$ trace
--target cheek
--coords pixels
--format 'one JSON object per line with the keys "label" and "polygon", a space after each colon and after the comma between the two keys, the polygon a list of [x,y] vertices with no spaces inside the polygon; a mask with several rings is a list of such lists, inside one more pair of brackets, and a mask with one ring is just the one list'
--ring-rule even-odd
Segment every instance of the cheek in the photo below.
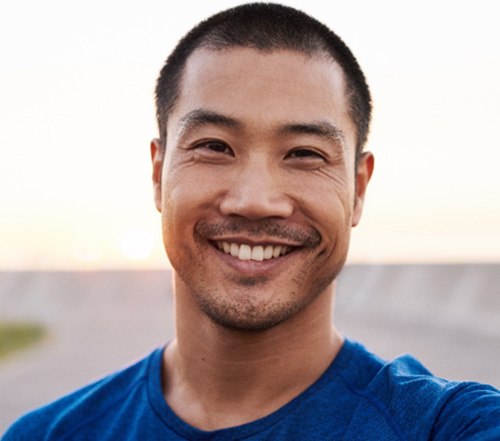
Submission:
{"label": "cheek", "polygon": [[349,240],[351,217],[350,211],[346,211],[345,206],[342,202],[337,200],[332,203],[321,212],[321,227],[320,234],[322,235],[324,247],[325,257],[327,258],[333,254],[342,253],[348,247]]}
{"label": "cheek", "polygon": [[181,243],[191,238],[195,225],[199,220],[204,218],[208,212],[213,210],[216,205],[219,191],[215,188],[214,183],[206,180],[198,173],[190,173],[185,170],[180,170],[170,174],[164,182],[162,197],[162,218],[164,237],[165,243]]}
{"label": "cheek", "polygon": [[317,228],[330,233],[340,229],[343,229],[350,224],[353,208],[353,189],[351,189],[346,180],[336,180],[331,179],[318,183],[317,179],[311,186],[305,179],[301,181],[300,191],[296,193],[295,197],[304,214],[313,221]]}

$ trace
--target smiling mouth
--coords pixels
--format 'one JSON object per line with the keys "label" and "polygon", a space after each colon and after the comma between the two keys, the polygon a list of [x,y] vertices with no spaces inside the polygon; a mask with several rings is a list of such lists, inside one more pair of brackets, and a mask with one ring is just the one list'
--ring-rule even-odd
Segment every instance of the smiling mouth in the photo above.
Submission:
{"label": "smiling mouth", "polygon": [[274,245],[270,244],[266,245],[257,245],[253,246],[249,244],[241,244],[223,241],[216,241],[215,244],[218,249],[226,254],[228,254],[240,260],[245,260],[262,261],[280,257],[289,253],[296,248],[285,245]]}

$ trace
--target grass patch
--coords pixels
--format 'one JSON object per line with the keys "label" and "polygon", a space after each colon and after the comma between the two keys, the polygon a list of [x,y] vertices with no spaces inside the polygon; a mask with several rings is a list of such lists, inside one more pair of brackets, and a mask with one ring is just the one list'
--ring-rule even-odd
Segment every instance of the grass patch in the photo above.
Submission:
{"label": "grass patch", "polygon": [[45,336],[45,328],[39,324],[30,322],[0,322],[0,359],[17,350],[26,348],[40,341]]}

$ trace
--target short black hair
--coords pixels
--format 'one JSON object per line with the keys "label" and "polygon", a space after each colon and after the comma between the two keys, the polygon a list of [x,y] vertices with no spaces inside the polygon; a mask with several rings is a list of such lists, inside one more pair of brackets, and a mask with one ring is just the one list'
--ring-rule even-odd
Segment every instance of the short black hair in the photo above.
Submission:
{"label": "short black hair", "polygon": [[303,12],[290,7],[272,3],[248,3],[220,12],[199,23],[181,39],[166,61],[158,78],[155,91],[157,120],[159,128],[160,142],[165,147],[166,139],[166,128],[169,115],[179,98],[182,76],[187,59],[198,48],[207,48],[213,50],[222,50],[235,47],[253,48],[259,51],[270,52],[277,50],[292,50],[309,55],[329,55],[340,65],[345,75],[347,99],[349,106],[349,114],[355,124],[357,138],[356,149],[357,155],[361,154],[368,135],[372,107],[370,92],[364,75],[355,57],[342,39],[326,26]]}

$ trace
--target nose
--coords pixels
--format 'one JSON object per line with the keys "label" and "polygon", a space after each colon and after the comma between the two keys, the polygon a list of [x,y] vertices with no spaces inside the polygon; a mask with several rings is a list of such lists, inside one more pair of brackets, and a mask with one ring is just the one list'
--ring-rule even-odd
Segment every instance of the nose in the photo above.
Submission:
{"label": "nose", "polygon": [[262,161],[256,161],[251,164],[247,164],[241,167],[232,179],[226,192],[220,204],[220,209],[221,213],[227,216],[234,215],[241,216],[250,220],[255,220],[272,217],[285,218],[291,216],[294,210],[293,201],[286,195],[286,184],[280,176],[280,172],[262,163]]}

